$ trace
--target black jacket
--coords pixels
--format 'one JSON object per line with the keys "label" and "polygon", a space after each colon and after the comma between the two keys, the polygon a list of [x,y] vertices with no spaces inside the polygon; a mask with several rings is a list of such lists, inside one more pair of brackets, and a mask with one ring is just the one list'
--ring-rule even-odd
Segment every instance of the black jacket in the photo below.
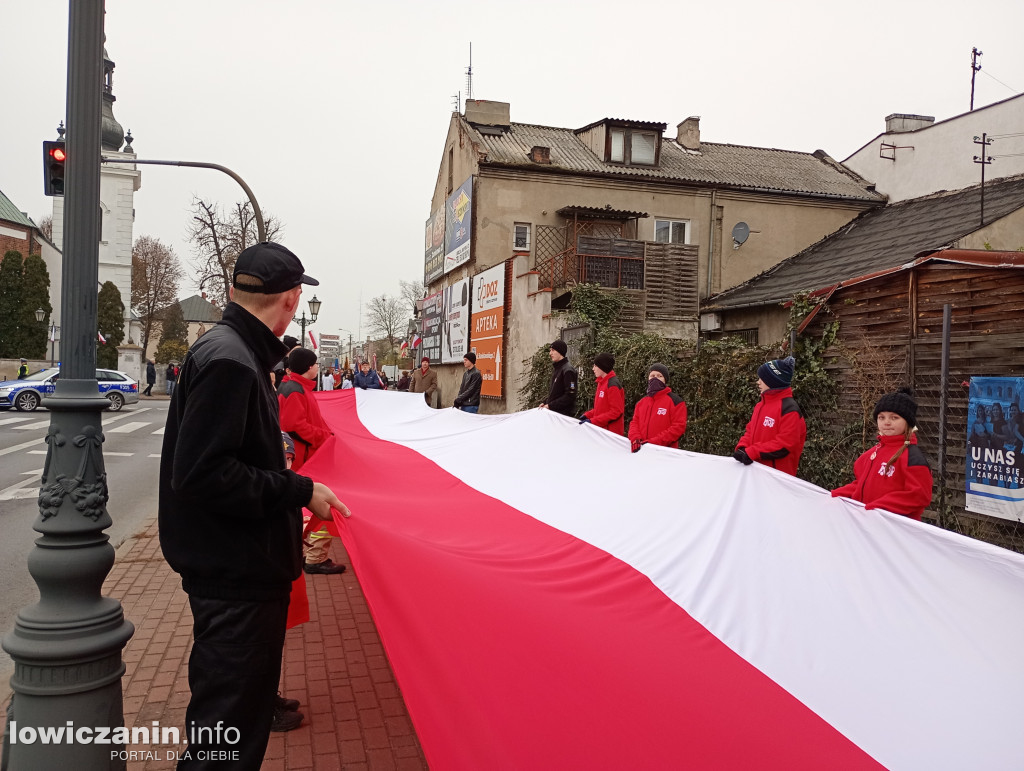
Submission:
{"label": "black jacket", "polygon": [[156,380],[156,369],[154,363],[147,363],[146,374],[147,384],[155,384]]}
{"label": "black jacket", "polygon": [[268,375],[285,348],[264,323],[233,302],[225,308],[222,320],[192,346],[182,365],[169,409],[160,462],[159,530],[162,550],[169,565],[181,575],[184,591],[197,596],[220,599],[263,600],[287,597],[293,580],[301,574],[301,508],[311,500],[313,481],[286,469],[276,396]]}
{"label": "black jacket", "polygon": [[544,402],[551,410],[571,417],[575,415],[575,409],[578,375],[575,369],[570,364],[568,358],[564,358],[555,364],[548,397]]}
{"label": "black jacket", "polygon": [[482,374],[475,366],[465,371],[460,388],[460,391],[454,401],[454,407],[473,406],[479,406],[482,383]]}

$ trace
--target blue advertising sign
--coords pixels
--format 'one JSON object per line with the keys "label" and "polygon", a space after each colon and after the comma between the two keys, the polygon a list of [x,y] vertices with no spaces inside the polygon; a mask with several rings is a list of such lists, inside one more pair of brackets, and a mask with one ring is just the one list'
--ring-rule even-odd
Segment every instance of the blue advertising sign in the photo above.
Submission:
{"label": "blue advertising sign", "polygon": [[472,200],[473,177],[471,176],[456,189],[447,199],[444,213],[445,223],[445,245],[444,274],[469,261],[471,254]]}
{"label": "blue advertising sign", "polygon": [[1024,521],[1024,415],[1021,408],[1021,402],[1024,395],[1024,377],[972,377],[970,382],[966,469],[966,508],[971,511],[1014,521]]}

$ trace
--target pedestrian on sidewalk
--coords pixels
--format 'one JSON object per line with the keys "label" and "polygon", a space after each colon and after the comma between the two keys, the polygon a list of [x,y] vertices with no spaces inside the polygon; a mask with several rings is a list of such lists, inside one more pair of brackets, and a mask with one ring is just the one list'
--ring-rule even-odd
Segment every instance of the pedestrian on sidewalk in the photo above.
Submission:
{"label": "pedestrian on sidewalk", "polygon": [[482,384],[482,373],[475,367],[476,355],[471,351],[465,354],[463,360],[465,370],[459,393],[454,400],[453,407],[468,413],[478,414]]}
{"label": "pedestrian on sidewalk", "polygon": [[790,386],[795,371],[795,358],[791,357],[773,360],[759,366],[757,385],[762,398],[754,408],[751,418],[733,453],[733,458],[747,466],[758,461],[795,477],[806,439],[806,423]]}
{"label": "pedestrian on sidewalk", "polygon": [[[178,769],[220,769],[215,753],[229,750],[239,753],[231,768],[259,769],[268,741],[277,696],[290,591],[301,572],[301,508],[305,506],[323,521],[332,520],[332,508],[347,516],[351,513],[329,488],[285,468],[277,400],[268,374],[287,351],[278,338],[287,328],[300,302],[302,285],[319,283],[305,275],[297,257],[280,244],[260,243],[241,252],[233,270],[231,298],[219,322],[191,346],[180,372],[181,386],[172,396],[161,455],[159,510],[160,545],[169,566],[181,575],[193,615],[194,639],[189,662],[190,699],[185,718],[190,741]],[[212,731],[221,725],[237,729],[239,741],[229,746],[216,744]]]}
{"label": "pedestrian on sidewalk", "polygon": [[571,417],[575,416],[575,406],[577,390],[577,373],[566,357],[567,353],[567,344],[561,340],[557,340],[550,344],[549,354],[554,366],[549,394],[539,407]]}
{"label": "pedestrian on sidewalk", "polygon": [[18,373],[17,379],[21,380],[27,378],[29,370],[26,358],[21,358]]}
{"label": "pedestrian on sidewalk", "polygon": [[592,368],[596,382],[593,408],[582,415],[579,424],[590,423],[620,436],[624,435],[624,411],[625,407],[624,390],[614,370],[614,356],[609,353],[601,353],[595,357]]}
{"label": "pedestrian on sidewalk", "polygon": [[173,396],[173,394],[179,372],[178,366],[173,361],[169,363],[165,373],[166,381],[166,390],[168,396]]}
{"label": "pedestrian on sidewalk", "polygon": [[920,521],[932,498],[933,478],[927,459],[918,446],[916,434],[916,416],[918,406],[909,387],[884,395],[873,409],[878,431],[878,443],[855,460],[853,469],[854,481],[831,492],[833,497],[844,497],[864,503],[866,509],[882,509]]}
{"label": "pedestrian on sidewalk", "polygon": [[321,391],[333,391],[335,385],[333,375],[329,369],[327,369],[322,372],[321,377],[322,384]]}
{"label": "pedestrian on sidewalk", "polygon": [[153,361],[147,359],[146,370],[146,376],[147,388],[143,391],[142,395],[147,397],[152,395],[151,392],[156,380],[156,369]]}
{"label": "pedestrian on sidewalk", "polygon": [[669,369],[661,363],[654,363],[649,369],[647,393],[636,404],[630,425],[628,437],[631,443],[631,452],[636,453],[647,443],[669,447],[677,446],[685,431],[687,419],[687,410],[685,401],[668,386]]}
{"label": "pedestrian on sidewalk", "polygon": [[382,385],[381,381],[376,371],[372,370],[369,361],[363,361],[359,366],[359,371],[355,376],[353,386],[364,390],[373,389],[382,390]]}
{"label": "pedestrian on sidewalk", "polygon": [[425,401],[429,406],[431,404],[434,392],[438,389],[436,372],[430,368],[430,361],[428,357],[424,356],[421,361],[421,366],[413,375],[410,388],[413,393],[424,393]]}

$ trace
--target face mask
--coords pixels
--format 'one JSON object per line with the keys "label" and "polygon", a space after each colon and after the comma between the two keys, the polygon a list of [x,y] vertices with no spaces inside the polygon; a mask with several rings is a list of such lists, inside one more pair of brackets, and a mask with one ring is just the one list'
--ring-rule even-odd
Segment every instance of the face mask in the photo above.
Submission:
{"label": "face mask", "polygon": [[651,396],[657,393],[667,387],[665,383],[656,377],[649,379],[647,389],[647,395]]}

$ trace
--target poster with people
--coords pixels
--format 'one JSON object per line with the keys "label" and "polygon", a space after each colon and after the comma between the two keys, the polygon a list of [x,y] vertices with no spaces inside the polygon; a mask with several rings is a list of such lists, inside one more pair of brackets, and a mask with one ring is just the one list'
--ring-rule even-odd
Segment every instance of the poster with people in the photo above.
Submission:
{"label": "poster with people", "polygon": [[505,294],[505,262],[495,266],[473,277],[471,346],[477,357],[476,365],[482,376],[481,396],[502,397],[502,349]]}
{"label": "poster with people", "polygon": [[435,363],[441,360],[441,339],[443,312],[442,299],[442,291],[430,295],[423,300],[423,307],[421,316],[422,324],[422,341],[420,350],[415,357],[419,361],[424,355]]}
{"label": "poster with people", "polygon": [[966,469],[966,510],[1015,521],[1024,521],[1024,417],[1021,406],[1024,395],[1024,377],[972,377],[970,381]]}
{"label": "poster with people", "polygon": [[424,284],[428,285],[444,273],[445,210],[441,208],[427,219],[425,226]]}
{"label": "poster with people", "polygon": [[469,261],[471,254],[472,207],[473,178],[472,176],[464,182],[448,197],[443,215],[445,232],[444,257],[444,274],[448,273],[455,268]]}
{"label": "poster with people", "polygon": [[468,351],[470,318],[469,278],[454,283],[443,290],[443,329],[441,363],[461,363],[464,355]]}

